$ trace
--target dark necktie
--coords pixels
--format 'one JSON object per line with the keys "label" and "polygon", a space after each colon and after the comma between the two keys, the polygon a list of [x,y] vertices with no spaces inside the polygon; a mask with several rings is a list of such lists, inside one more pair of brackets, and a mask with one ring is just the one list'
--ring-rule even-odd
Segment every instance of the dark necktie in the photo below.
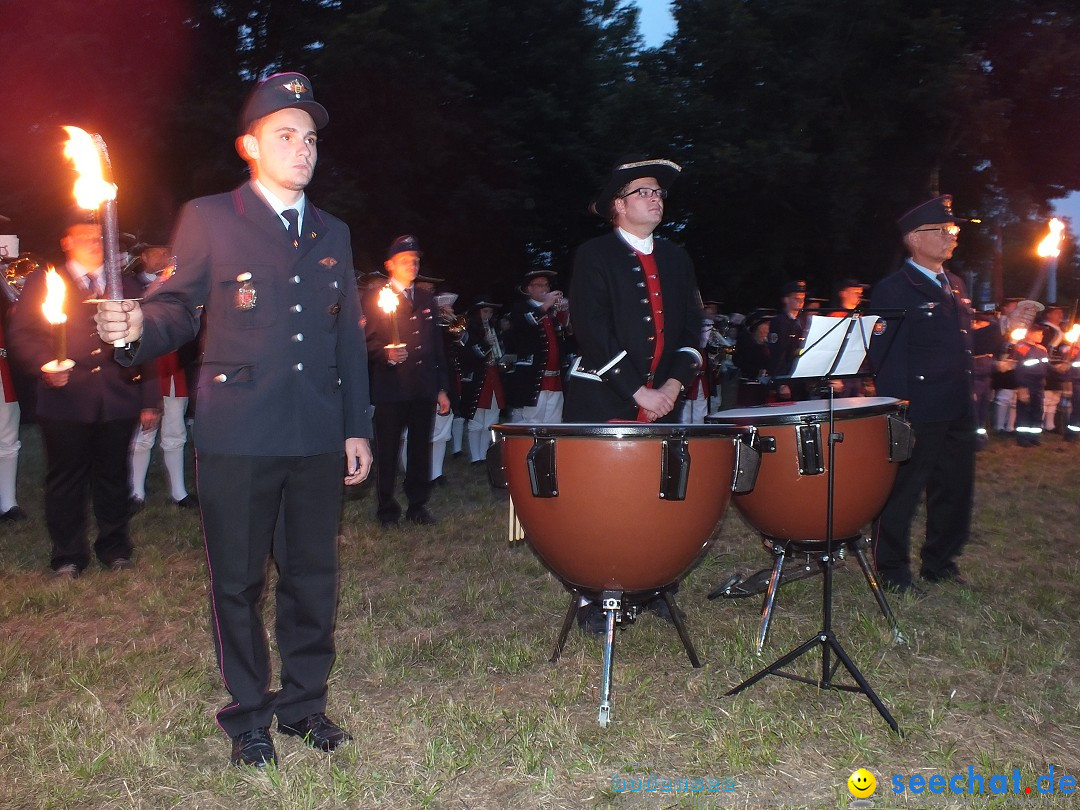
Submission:
{"label": "dark necktie", "polygon": [[946,297],[951,298],[951,290],[947,275],[943,272],[937,274],[937,279]]}
{"label": "dark necktie", "polygon": [[299,219],[299,214],[297,210],[292,208],[283,210],[282,215],[288,222],[288,231],[293,243],[294,248],[298,248],[300,244]]}

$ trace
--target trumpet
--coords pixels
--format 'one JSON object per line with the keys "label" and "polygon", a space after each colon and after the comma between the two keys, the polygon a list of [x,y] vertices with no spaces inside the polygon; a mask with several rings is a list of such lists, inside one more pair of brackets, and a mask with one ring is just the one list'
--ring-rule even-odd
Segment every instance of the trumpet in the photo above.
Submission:
{"label": "trumpet", "polygon": [[440,318],[440,322],[454,337],[459,336],[465,332],[467,328],[467,318],[464,314],[459,316],[445,316]]}

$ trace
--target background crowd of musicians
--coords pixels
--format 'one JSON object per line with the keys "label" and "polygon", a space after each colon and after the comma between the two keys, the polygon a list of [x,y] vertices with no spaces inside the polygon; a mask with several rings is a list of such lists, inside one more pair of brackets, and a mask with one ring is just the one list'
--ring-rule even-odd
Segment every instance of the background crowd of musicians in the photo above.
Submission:
{"label": "background crowd of musicians", "polygon": [[[425,477],[436,486],[447,485],[446,458],[463,458],[476,465],[483,462],[496,422],[556,423],[563,420],[564,378],[577,353],[568,296],[559,289],[557,273],[541,267],[524,273],[512,301],[503,302],[485,294],[465,303],[440,279],[420,272],[421,253],[417,239],[408,235],[395,239],[388,250],[387,263],[403,255],[415,263],[413,285],[433,301],[429,319],[442,347],[441,363],[433,363],[434,397],[420,396],[424,403],[445,391],[449,407],[436,407],[430,430],[421,421],[419,451],[427,456]],[[1063,304],[1039,304],[1012,297],[973,314],[975,409],[978,447],[984,447],[991,435],[1013,435],[1020,446],[1038,446],[1044,433],[1058,433],[1068,442],[1080,441],[1080,341]],[[785,378],[803,341],[811,314],[839,316],[868,304],[870,286],[852,277],[841,281],[830,298],[814,298],[803,281],[790,281],[779,290],[778,306],[754,308],[747,314],[722,312],[723,301],[704,301],[700,343],[703,364],[685,391],[678,422],[703,423],[708,413],[723,409],[820,398],[827,392],[810,382]],[[152,448],[157,437],[171,502],[185,509],[198,503],[185,484],[184,453],[193,402],[188,389],[199,355],[195,344],[158,360],[149,378],[155,417],[139,423],[130,446],[130,468],[123,497],[131,514],[142,508]],[[20,411],[15,382],[29,377],[6,347],[0,355],[4,401],[0,447],[0,520],[18,521],[26,518],[15,494]],[[144,291],[169,269],[169,249],[130,240],[126,271]],[[873,376],[868,373],[832,382],[836,397],[875,395]],[[28,264],[11,262],[5,292],[5,317],[22,290]],[[374,353],[384,352],[377,302],[365,299]],[[407,424],[397,453],[387,454],[382,479],[391,482],[390,455],[408,472]],[[376,293],[391,282],[388,272],[360,277],[359,288]],[[433,522],[424,493],[409,501],[415,522]],[[63,243],[75,250],[72,233],[96,227],[77,214],[64,233]],[[397,521],[396,508],[378,513],[386,528]],[[31,392],[21,398],[32,407],[35,398]]]}

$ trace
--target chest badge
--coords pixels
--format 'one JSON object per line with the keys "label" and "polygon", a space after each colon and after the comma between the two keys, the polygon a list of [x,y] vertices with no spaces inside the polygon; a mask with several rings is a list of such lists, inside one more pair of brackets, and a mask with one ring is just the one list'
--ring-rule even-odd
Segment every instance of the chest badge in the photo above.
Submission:
{"label": "chest badge", "polygon": [[257,291],[252,281],[252,275],[249,271],[238,275],[236,279],[239,285],[236,292],[235,303],[235,308],[242,311],[251,310],[255,308],[257,300]]}

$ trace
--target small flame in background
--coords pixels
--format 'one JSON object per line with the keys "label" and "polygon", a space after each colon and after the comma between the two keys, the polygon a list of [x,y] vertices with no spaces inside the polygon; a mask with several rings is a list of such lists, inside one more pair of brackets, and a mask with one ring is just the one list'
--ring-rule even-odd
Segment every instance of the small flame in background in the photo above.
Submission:
{"label": "small flame in background", "polygon": [[91,136],[79,127],[63,126],[69,137],[64,148],[64,155],[71,160],[78,175],[74,188],[74,194],[77,204],[82,208],[90,210],[97,209],[104,201],[116,199],[117,186],[104,180],[100,153]]}
{"label": "small flame in background", "polygon": [[1017,342],[1024,339],[1027,334],[1027,328],[1023,327],[1019,327],[1014,329],[1010,333],[1010,338],[1013,342]]}
{"label": "small flame in background", "polygon": [[1037,252],[1040,257],[1047,258],[1057,258],[1060,254],[1060,246],[1062,239],[1062,233],[1065,226],[1063,221],[1057,218],[1052,218],[1048,224],[1049,228],[1048,234],[1038,245]]}
{"label": "small flame in background", "polygon": [[384,287],[380,292],[378,299],[378,304],[381,309],[390,315],[395,312],[398,305],[398,296],[394,293],[390,287]]}
{"label": "small flame in background", "polygon": [[1080,337],[1080,323],[1074,323],[1064,335],[1064,339],[1071,344],[1075,344]]}
{"label": "small flame in background", "polygon": [[50,266],[46,273],[46,297],[42,307],[43,314],[48,322],[55,325],[65,323],[67,318],[63,310],[65,295],[65,285],[59,274]]}

